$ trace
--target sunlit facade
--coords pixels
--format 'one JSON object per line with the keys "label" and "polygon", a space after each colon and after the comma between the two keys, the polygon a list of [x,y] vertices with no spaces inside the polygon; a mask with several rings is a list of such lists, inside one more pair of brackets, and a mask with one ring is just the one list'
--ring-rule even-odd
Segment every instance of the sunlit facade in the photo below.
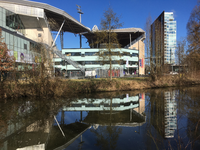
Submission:
{"label": "sunlit facade", "polygon": [[173,92],[165,92],[164,95],[165,99],[164,97],[165,101],[165,110],[164,114],[165,118],[165,138],[172,138],[174,137],[174,133],[177,128],[177,104],[175,98],[175,91],[171,91]]}
{"label": "sunlit facade", "polygon": [[[84,48],[80,49],[63,49],[61,53],[69,57],[77,62],[85,68],[86,70],[95,69],[97,70],[98,68],[100,69],[105,68],[103,69],[109,68],[109,64],[108,63],[103,65],[102,62],[99,61],[98,58],[99,49],[97,48]],[[112,61],[112,68],[114,69],[118,69],[122,68],[122,72],[125,68],[126,70],[127,64],[128,61],[129,73],[132,74],[133,74],[137,72],[138,66],[138,50],[134,49],[128,49],[122,48],[120,49],[116,49],[121,55],[121,57],[117,56],[116,55],[116,59]],[[62,70],[67,70],[67,76],[70,77],[70,71],[72,75],[74,72],[78,72],[80,73],[82,72],[73,66],[74,65],[68,64],[63,64],[61,63],[62,59],[60,58],[55,58],[55,65],[56,67],[61,69]],[[117,75],[120,76],[120,73]]]}
{"label": "sunlit facade", "polygon": [[175,62],[175,58],[176,40],[176,22],[174,19],[173,12],[167,12],[163,11],[157,19],[152,23],[151,28],[151,47],[152,51],[151,52],[151,64],[153,65],[152,68],[155,68],[155,66],[158,68],[162,69],[162,65],[163,66],[167,64],[174,64]]}
{"label": "sunlit facade", "polygon": [[[139,28],[125,28],[123,29],[117,29],[113,30],[117,35],[118,41],[120,45],[120,48],[116,48],[112,49],[113,53],[117,53],[117,55],[112,54],[112,71],[113,77],[121,77],[125,75],[136,75],[139,71],[140,76],[145,74],[145,62],[144,47],[145,31]],[[81,65],[83,66],[86,71],[91,70],[95,70],[99,77],[106,77],[110,76],[109,72],[105,73],[110,67],[110,63],[107,59],[107,62],[102,62],[98,57],[98,53],[103,50],[104,46],[103,47],[103,43],[99,44],[94,44],[96,39],[94,32],[91,33],[83,34],[87,39],[90,46],[90,48],[75,48],[71,49],[63,48],[62,50],[62,54]],[[54,58],[55,64],[55,68],[58,69],[58,72],[64,71],[68,71],[64,74],[69,78],[78,76],[78,75],[82,74],[81,70],[72,64],[68,63],[63,63],[64,59],[58,58]],[[98,70],[104,70],[104,72],[100,71]],[[121,73],[116,73],[116,72],[120,72]]]}
{"label": "sunlit facade", "polygon": [[173,16],[173,12],[165,12],[164,15],[164,46],[165,44],[164,53],[165,51],[164,59],[164,63],[173,64],[175,63],[175,57],[176,41],[176,21],[175,21]]}
{"label": "sunlit facade", "polygon": [[[93,56],[93,53],[97,53],[100,47],[91,47],[88,49],[63,49],[63,36],[65,32],[75,34],[85,33],[81,36],[85,36],[87,39],[89,44],[95,40],[94,36],[94,32],[89,28],[85,26],[64,11],[50,5],[43,3],[31,1],[13,0],[0,0],[0,28],[2,28],[2,36],[10,52],[11,56],[15,57],[16,63],[16,68],[23,70],[25,67],[30,69],[34,69],[38,62],[42,60],[40,54],[35,52],[34,49],[38,49],[37,45],[42,44],[48,52],[47,60],[51,60],[52,64],[49,68],[56,70],[65,70],[68,74],[71,72],[83,72],[89,68],[102,68],[102,65],[96,57],[98,56]],[[115,70],[120,68],[121,74],[125,73],[130,75],[137,74],[144,74],[145,66],[144,47],[145,31],[139,28],[126,28],[122,29],[117,29],[113,32],[117,33],[121,47],[120,51],[123,57],[114,59],[113,64]],[[56,42],[56,38],[54,39],[52,32],[57,32],[61,37],[61,45],[62,51],[58,50],[55,44]],[[68,62],[63,65],[62,61]],[[109,68],[108,65],[103,65]],[[76,53],[75,56],[71,54]]]}
{"label": "sunlit facade", "polygon": [[[34,70],[42,60],[42,54],[45,53],[45,56],[50,63],[48,65],[53,61],[53,55],[52,50],[57,50],[56,45],[51,45],[55,43],[54,38],[52,32],[58,32],[60,27],[64,20],[69,23],[63,25],[62,32],[71,32],[75,34],[82,32],[90,31],[90,29],[86,27],[79,22],[75,19],[65,12],[57,8],[47,4],[38,2],[31,1],[13,0],[0,0],[0,27],[2,30],[2,38],[3,38],[2,42],[5,42],[9,51],[9,55],[15,57],[15,67],[18,71],[22,73],[26,68]],[[71,26],[75,29],[72,32]],[[53,64],[48,67],[52,68]]]}
{"label": "sunlit facade", "polygon": [[[19,15],[12,12],[11,11],[4,8],[0,7],[0,27],[2,31],[1,33],[3,38],[2,42],[5,42],[9,51],[9,55],[14,57],[16,62],[15,65],[18,70],[23,70],[24,65],[30,69],[32,69],[36,63],[36,58],[41,58],[39,53],[38,53],[34,51],[37,42],[30,39],[25,36],[25,27]],[[26,65],[23,64],[26,63]]]}

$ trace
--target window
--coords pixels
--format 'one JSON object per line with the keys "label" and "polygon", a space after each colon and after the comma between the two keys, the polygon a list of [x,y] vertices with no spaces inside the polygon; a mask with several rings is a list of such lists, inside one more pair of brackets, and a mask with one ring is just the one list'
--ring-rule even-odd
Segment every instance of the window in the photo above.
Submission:
{"label": "window", "polygon": [[100,62],[96,61],[85,61],[86,66],[87,65],[100,64]]}
{"label": "window", "polygon": [[138,54],[136,53],[132,53],[132,55],[130,56],[134,57],[138,57]]}
{"label": "window", "polygon": [[25,29],[24,31],[25,28],[19,16],[19,15],[16,14],[10,11],[6,10],[6,26],[10,27],[10,28],[14,29],[23,34],[25,33]]}
{"label": "window", "polygon": [[27,44],[24,44],[24,49],[27,50]]}
{"label": "window", "polygon": [[85,65],[85,62],[83,61],[76,61],[81,65]]}
{"label": "window", "polygon": [[60,65],[60,62],[55,62],[55,65]]}
{"label": "window", "polygon": [[81,52],[66,52],[65,55],[68,56],[81,56]]}
{"label": "window", "polygon": [[36,44],[31,42],[30,43],[30,50],[32,51],[36,49]]}
{"label": "window", "polygon": [[123,56],[131,56],[129,52],[123,52]]}
{"label": "window", "polygon": [[97,56],[98,54],[98,52],[85,52],[85,56]]}

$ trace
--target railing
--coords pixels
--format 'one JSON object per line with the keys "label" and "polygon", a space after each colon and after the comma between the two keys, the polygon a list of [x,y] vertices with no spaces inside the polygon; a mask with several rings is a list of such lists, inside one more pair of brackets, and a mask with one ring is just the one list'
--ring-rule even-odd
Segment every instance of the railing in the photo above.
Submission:
{"label": "railing", "polygon": [[143,34],[129,44],[124,47],[124,48],[128,49],[129,47],[137,42],[141,39],[145,38],[145,35]]}
{"label": "railing", "polygon": [[66,61],[70,64],[76,68],[78,68],[83,72],[85,72],[85,68],[81,65],[75,61],[73,60],[71,60],[73,59],[69,57],[71,56],[67,56],[61,53],[61,51],[60,51],[56,49],[57,50],[53,49],[51,51],[55,54],[62,59]]}
{"label": "railing", "polygon": [[[54,48],[50,49],[50,51],[54,54],[55,54],[62,59],[66,61],[70,64],[76,68],[78,68],[83,72],[85,72],[85,68],[81,65],[75,61],[70,58],[70,57],[65,55],[60,52],[62,51],[60,51],[56,48],[52,49]],[[50,27],[48,23],[46,15],[44,15],[44,19],[47,26],[52,36],[53,39],[53,37],[52,32]]]}

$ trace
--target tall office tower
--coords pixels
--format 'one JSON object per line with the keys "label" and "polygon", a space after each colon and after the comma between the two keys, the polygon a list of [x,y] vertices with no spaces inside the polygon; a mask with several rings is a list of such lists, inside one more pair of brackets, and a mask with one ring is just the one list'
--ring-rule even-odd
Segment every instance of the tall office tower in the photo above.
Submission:
{"label": "tall office tower", "polygon": [[163,11],[157,19],[152,23],[151,28],[151,43],[152,41],[151,61],[152,67],[157,68],[161,70],[164,64],[174,64],[175,62],[175,58],[176,40],[176,21],[175,21],[173,16],[173,12],[165,12]]}

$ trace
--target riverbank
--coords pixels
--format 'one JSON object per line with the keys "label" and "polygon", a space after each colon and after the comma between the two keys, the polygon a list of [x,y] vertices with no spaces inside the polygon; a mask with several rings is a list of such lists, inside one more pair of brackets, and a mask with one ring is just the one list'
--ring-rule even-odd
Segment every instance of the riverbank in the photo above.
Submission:
{"label": "riverbank", "polygon": [[150,77],[146,77],[124,78],[115,78],[112,80],[103,78],[93,79],[78,79],[74,80],[58,78],[46,78],[35,80],[30,80],[12,81],[8,81],[0,85],[1,91],[0,90],[1,99],[15,98],[22,97],[35,97],[50,98],[65,97],[75,95],[82,93],[106,92],[115,91],[128,91],[144,89],[156,88],[171,87],[180,86],[195,85],[200,84],[200,79],[196,78],[187,77],[181,78],[178,76],[163,76],[154,78]]}

